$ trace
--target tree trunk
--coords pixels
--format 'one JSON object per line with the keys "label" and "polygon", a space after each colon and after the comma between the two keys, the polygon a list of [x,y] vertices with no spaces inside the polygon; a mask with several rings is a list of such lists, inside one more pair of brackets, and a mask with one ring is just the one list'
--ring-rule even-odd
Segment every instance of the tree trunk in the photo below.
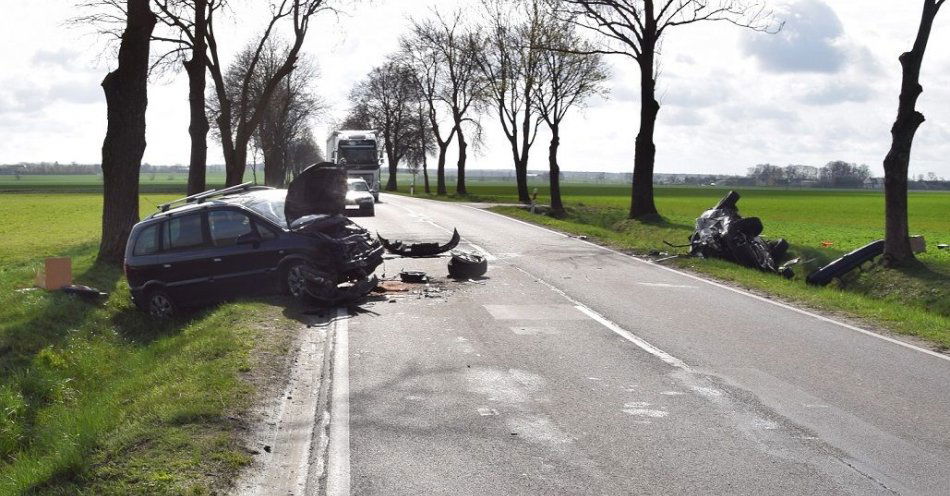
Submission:
{"label": "tree trunk", "polygon": [[923,90],[919,82],[919,75],[934,19],[942,3],[935,0],[925,0],[919,30],[912,50],[901,55],[900,60],[903,72],[902,85],[897,116],[891,131],[892,137],[892,144],[883,164],[885,172],[885,244],[883,260],[886,266],[897,266],[915,259],[909,242],[908,209],[908,200],[907,193],[909,164],[914,136],[919,127],[925,120],[924,116],[916,110],[916,103]]}
{"label": "tree trunk", "polygon": [[[647,32],[644,36],[642,54],[638,60],[641,74],[641,104],[640,127],[639,132],[636,138],[631,204],[629,216],[631,219],[644,218],[658,215],[654,200],[653,177],[656,149],[654,142],[655,125],[660,106],[655,97],[654,59],[655,39],[651,37],[651,23],[655,33],[655,21],[651,21],[652,13],[647,13]],[[650,1],[646,5],[653,5]]]}
{"label": "tree trunk", "polygon": [[399,159],[396,155],[395,145],[390,145],[391,141],[387,138],[386,147],[386,151],[387,155],[389,176],[385,190],[388,191],[397,191],[397,171]]}
{"label": "tree trunk", "polygon": [[467,159],[467,149],[468,145],[460,125],[458,126],[458,143],[459,155],[457,163],[458,174],[456,188],[456,194],[463,195],[467,194],[465,179],[465,170]]}
{"label": "tree trunk", "polygon": [[123,33],[119,50],[117,68],[106,76],[102,83],[107,105],[107,131],[102,148],[103,196],[102,234],[98,257],[102,261],[115,263],[123,260],[126,243],[132,227],[139,219],[139,174],[146,143],[145,137],[150,38],[157,19],[149,7],[149,0],[128,0],[126,27]]}
{"label": "tree trunk", "polygon": [[207,118],[205,106],[207,51],[206,39],[207,29],[207,21],[206,16],[207,0],[195,0],[195,44],[192,54],[192,58],[184,63],[189,82],[189,103],[190,117],[189,132],[191,140],[191,148],[187,192],[188,196],[199,193],[206,189],[207,144],[207,135],[210,127]]}
{"label": "tree trunk", "polygon": [[552,212],[556,214],[562,214],[564,211],[560,190],[560,179],[559,177],[560,171],[557,159],[557,155],[560,142],[559,135],[559,130],[557,126],[551,126],[552,136],[549,147],[549,174],[551,206]]}
{"label": "tree trunk", "polygon": [[282,151],[279,146],[273,144],[264,149],[264,181],[265,185],[277,188],[281,188],[285,186],[286,182],[286,165]]}
{"label": "tree trunk", "polygon": [[422,163],[424,182],[424,190],[427,195],[431,193],[430,188],[429,177],[427,167],[428,166],[427,161],[427,155],[423,152],[423,163]]}
{"label": "tree trunk", "polygon": [[228,165],[226,155],[226,186],[235,186],[243,183],[247,160],[247,150],[249,139],[239,137],[234,142],[233,148],[231,152],[231,161]]}
{"label": "tree trunk", "polygon": [[437,195],[441,195],[443,196],[447,194],[445,175],[445,167],[447,148],[449,146],[449,142],[448,141],[439,144],[439,151],[437,167]]}

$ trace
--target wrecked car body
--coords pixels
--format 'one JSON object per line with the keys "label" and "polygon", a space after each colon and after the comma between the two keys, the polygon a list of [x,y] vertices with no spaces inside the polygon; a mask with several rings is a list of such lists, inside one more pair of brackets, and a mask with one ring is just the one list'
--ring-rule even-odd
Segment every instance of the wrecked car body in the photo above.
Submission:
{"label": "wrecked car body", "polygon": [[694,233],[690,237],[690,255],[708,258],[719,258],[731,261],[747,267],[780,274],[787,278],[791,278],[793,274],[789,267],[779,265],[786,255],[789,244],[783,239],[768,241],[760,237],[763,227],[761,220],[756,217],[742,218],[736,205],[741,195],[731,190],[715,207],[706,211],[696,220]]}
{"label": "wrecked car body", "polygon": [[330,164],[319,164],[304,171],[284,190],[246,184],[191,196],[160,206],[159,211],[135,225],[128,240],[125,257],[125,268],[134,303],[157,317],[168,317],[181,308],[257,293],[278,288],[300,300],[311,300],[330,305],[354,300],[368,293],[376,286],[375,270],[382,262],[383,248],[371,234],[342,215],[346,189],[346,173]]}
{"label": "wrecked car body", "polygon": [[453,235],[449,242],[442,244],[431,242],[409,243],[401,241],[391,241],[384,238],[377,233],[377,237],[388,252],[405,257],[429,257],[441,254],[449,251],[455,248],[459,243],[461,238],[457,230],[453,230]]}

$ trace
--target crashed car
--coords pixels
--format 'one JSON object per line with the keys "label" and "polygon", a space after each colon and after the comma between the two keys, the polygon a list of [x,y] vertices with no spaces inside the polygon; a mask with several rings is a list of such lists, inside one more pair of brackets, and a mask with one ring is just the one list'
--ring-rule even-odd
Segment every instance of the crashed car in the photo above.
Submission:
{"label": "crashed car", "polygon": [[342,216],[345,191],[345,172],[326,163],[306,169],[292,182],[288,191],[247,184],[191,196],[160,206],[158,211],[133,227],[127,244],[124,267],[134,303],[156,317],[169,317],[181,308],[279,289],[301,300],[315,300],[324,304],[335,304],[360,297],[376,287],[375,269],[382,263],[383,247],[367,231]]}
{"label": "crashed car", "polygon": [[694,232],[690,238],[690,255],[708,258],[720,258],[763,271],[777,273],[790,279],[793,275],[791,268],[778,264],[785,258],[789,245],[784,239],[767,241],[760,237],[763,227],[761,220],[756,217],[743,218],[739,214],[737,206],[740,195],[734,191],[730,191],[719,203],[696,219]]}
{"label": "crashed car", "polygon": [[360,215],[371,216],[375,216],[375,199],[368,185],[364,179],[356,178],[349,178],[347,181],[347,191],[345,199],[345,204],[347,208],[352,207],[356,207]]}

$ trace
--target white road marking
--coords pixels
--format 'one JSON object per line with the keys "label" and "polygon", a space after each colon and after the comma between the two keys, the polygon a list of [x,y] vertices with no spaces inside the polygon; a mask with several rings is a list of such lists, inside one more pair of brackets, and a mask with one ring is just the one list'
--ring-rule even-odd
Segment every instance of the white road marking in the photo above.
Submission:
{"label": "white road marking", "polygon": [[458,206],[481,212],[551,233],[562,237],[574,239],[605,251],[624,256],[633,260],[710,285],[742,295],[832,324],[915,351],[950,362],[950,355],[944,354],[930,350],[849,324],[826,317],[770,299],[759,296],[740,289],[729,286],[649,261],[585,240],[578,239],[561,232],[483,209],[466,205],[458,205]]}
{"label": "white road marking", "polygon": [[347,309],[339,308],[337,315],[337,321],[334,332],[332,389],[330,410],[331,410],[326,491],[327,496],[350,496],[350,486],[349,392],[348,335]]}
{"label": "white road marking", "polygon": [[637,282],[636,284],[638,285],[651,287],[668,288],[696,289],[699,289],[695,286],[689,285],[682,285],[661,283],[657,283]]}

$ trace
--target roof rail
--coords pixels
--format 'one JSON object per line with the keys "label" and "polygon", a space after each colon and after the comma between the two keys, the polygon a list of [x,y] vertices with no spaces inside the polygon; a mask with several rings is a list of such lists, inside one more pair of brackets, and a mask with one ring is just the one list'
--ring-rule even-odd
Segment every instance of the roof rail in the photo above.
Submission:
{"label": "roof rail", "polygon": [[252,189],[262,189],[266,187],[255,186],[251,181],[238,185],[221,189],[213,189],[200,193],[175,200],[171,202],[165,203],[158,206],[159,212],[166,212],[174,206],[184,205],[191,203],[201,203],[205,200],[210,198],[222,196],[229,194]]}

